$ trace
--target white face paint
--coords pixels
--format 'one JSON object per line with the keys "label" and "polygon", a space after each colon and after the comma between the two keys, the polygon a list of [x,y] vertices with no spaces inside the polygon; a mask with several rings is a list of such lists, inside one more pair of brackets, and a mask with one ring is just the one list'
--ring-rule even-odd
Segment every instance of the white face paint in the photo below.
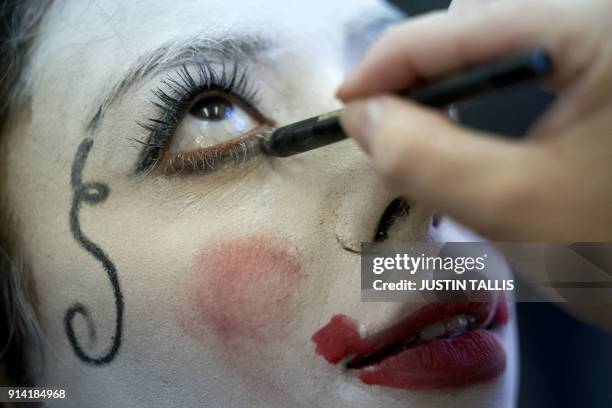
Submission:
{"label": "white face paint", "polygon": [[[310,337],[338,313],[357,319],[367,331],[390,324],[397,315],[415,310],[423,304],[359,303],[359,256],[353,252],[358,242],[371,240],[383,212],[396,197],[377,182],[364,156],[350,141],[288,159],[244,158],[247,140],[222,148],[218,145],[272,122],[283,124],[338,108],[333,91],[375,34],[397,15],[381,2],[370,0],[337,0],[294,2],[273,0],[197,1],[79,1],[55,2],[48,12],[27,77],[33,90],[30,115],[23,115],[10,134],[7,173],[8,203],[20,223],[22,240],[32,265],[39,311],[47,342],[45,370],[38,382],[65,387],[71,396],[61,406],[192,406],[307,407],[511,406],[515,397],[515,332],[512,324],[499,332],[508,356],[508,367],[501,377],[480,385],[449,390],[414,391],[367,385],[316,355]],[[167,140],[150,140],[151,132],[140,125],[162,118],[151,102],[164,102],[152,92],[160,89],[176,98],[190,92],[181,63],[199,87],[191,100],[180,101],[182,115],[167,114],[165,121],[177,118]],[[429,214],[415,205],[388,233],[395,238],[423,238],[427,233],[445,239],[446,227],[431,228]],[[134,140],[166,146],[153,170],[142,163],[142,145]],[[96,203],[77,193],[78,186],[92,182],[104,184],[109,194]],[[145,55],[154,67],[136,73],[115,99],[107,100],[130,69],[142,62]],[[88,309],[96,336],[90,337],[85,319],[78,313],[71,318],[76,303]],[[199,77],[203,54],[221,85]],[[174,48],[213,46],[194,53],[174,52]],[[175,153],[190,154],[208,147],[206,155],[168,158]],[[232,66],[246,82],[229,81]],[[117,304],[121,304],[122,327],[117,331]],[[110,283],[115,271],[121,299]],[[77,161],[78,146],[92,148],[81,155]],[[84,244],[86,237],[104,252]],[[71,345],[65,328],[75,331]],[[466,237],[463,232],[453,232],[453,239]],[[225,68],[225,83],[218,78]]]}

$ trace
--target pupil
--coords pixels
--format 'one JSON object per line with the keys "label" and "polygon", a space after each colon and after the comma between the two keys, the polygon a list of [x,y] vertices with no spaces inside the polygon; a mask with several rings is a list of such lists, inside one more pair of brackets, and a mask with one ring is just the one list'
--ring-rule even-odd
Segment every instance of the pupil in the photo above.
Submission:
{"label": "pupil", "polygon": [[224,98],[217,96],[204,97],[191,108],[190,113],[200,119],[210,121],[220,121],[229,117],[233,111],[233,107],[231,103]]}

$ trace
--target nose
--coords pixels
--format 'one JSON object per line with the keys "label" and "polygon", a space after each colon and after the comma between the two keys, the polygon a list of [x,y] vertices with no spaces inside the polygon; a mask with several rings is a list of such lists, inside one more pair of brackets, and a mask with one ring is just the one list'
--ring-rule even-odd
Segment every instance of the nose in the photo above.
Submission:
{"label": "nose", "polygon": [[431,213],[412,201],[398,196],[388,189],[374,173],[367,162],[360,159],[341,175],[342,179],[337,181],[346,187],[343,193],[331,199],[336,241],[345,250],[357,253],[361,251],[361,242],[405,241],[422,240],[428,232],[431,221]]}

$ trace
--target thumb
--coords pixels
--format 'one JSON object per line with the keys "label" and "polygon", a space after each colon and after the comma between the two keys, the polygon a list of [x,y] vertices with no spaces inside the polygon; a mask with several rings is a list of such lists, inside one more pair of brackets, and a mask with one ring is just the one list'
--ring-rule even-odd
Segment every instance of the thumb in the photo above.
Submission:
{"label": "thumb", "polygon": [[534,175],[541,151],[534,143],[525,142],[520,143],[458,126],[442,113],[393,96],[383,96],[349,103],[341,115],[341,123],[346,132],[355,139],[371,157],[374,169],[394,190],[427,206],[444,212],[461,222],[492,238],[499,236],[508,239],[516,236],[515,231],[517,224],[528,221],[529,214],[522,203],[535,193],[537,182]]}

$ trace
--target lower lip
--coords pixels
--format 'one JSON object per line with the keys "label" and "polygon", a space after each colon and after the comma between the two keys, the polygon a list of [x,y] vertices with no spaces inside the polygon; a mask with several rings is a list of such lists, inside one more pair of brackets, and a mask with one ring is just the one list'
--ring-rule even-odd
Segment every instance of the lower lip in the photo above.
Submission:
{"label": "lower lip", "polygon": [[[506,354],[496,335],[483,329],[466,332],[456,337],[432,340],[389,357],[363,368],[355,370],[358,377],[365,384],[412,390],[437,389],[456,387],[464,387],[492,380],[504,373],[506,365]],[[356,322],[346,316],[338,315],[333,317],[331,322],[312,337],[317,345],[317,353],[323,355],[331,364],[337,364],[345,356],[371,347],[368,341],[359,335]]]}
{"label": "lower lip", "polygon": [[504,372],[506,364],[506,356],[503,348],[494,334],[486,330],[481,329],[468,332],[454,338],[429,341],[419,346],[409,349],[394,356],[386,358],[374,365],[358,370],[358,376],[364,384],[377,385],[405,389],[434,389],[469,386],[494,379]]}

